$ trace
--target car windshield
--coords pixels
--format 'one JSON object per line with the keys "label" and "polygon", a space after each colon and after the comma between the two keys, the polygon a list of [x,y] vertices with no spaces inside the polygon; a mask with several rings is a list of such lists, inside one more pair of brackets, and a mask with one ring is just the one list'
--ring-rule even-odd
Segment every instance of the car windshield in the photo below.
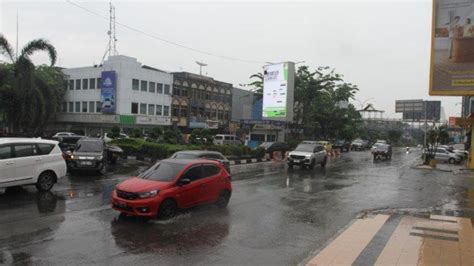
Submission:
{"label": "car windshield", "polygon": [[301,144],[296,147],[295,151],[308,152],[313,152],[315,147],[315,145],[307,144]]}
{"label": "car windshield", "polygon": [[183,166],[184,165],[170,162],[160,162],[147,170],[143,173],[139,175],[140,178],[157,181],[170,182],[176,177],[179,172],[183,167]]}
{"label": "car windshield", "polygon": [[175,159],[194,159],[198,158],[198,155],[197,154],[187,153],[179,152],[177,153],[176,153],[170,158]]}
{"label": "car windshield", "polygon": [[102,141],[91,140],[87,140],[85,141],[80,141],[78,142],[75,150],[79,152],[102,152],[104,147]]}
{"label": "car windshield", "polygon": [[274,143],[272,142],[265,142],[261,144],[261,147],[268,148]]}

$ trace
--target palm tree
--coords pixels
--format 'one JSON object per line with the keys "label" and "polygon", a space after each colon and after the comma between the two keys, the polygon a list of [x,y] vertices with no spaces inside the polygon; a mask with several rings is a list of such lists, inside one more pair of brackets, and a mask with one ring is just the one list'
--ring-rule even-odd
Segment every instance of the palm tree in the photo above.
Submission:
{"label": "palm tree", "polygon": [[256,96],[256,100],[262,99],[263,97],[263,90],[264,78],[263,73],[257,73],[250,76],[249,79],[255,79],[250,83],[247,85],[252,86],[253,86],[253,89],[251,90]]}
{"label": "palm tree", "polygon": [[[64,77],[60,75],[56,75],[60,70],[52,68],[56,61],[57,56],[55,48],[47,41],[43,39],[37,39],[29,42],[19,53],[16,57],[13,49],[4,35],[0,34],[0,53],[10,60],[12,64],[4,64],[0,69],[0,73],[10,78],[0,79],[0,97],[3,103],[1,108],[10,131],[16,134],[33,135],[41,133],[44,127],[58,108],[58,104],[62,101],[62,97],[65,87]],[[51,67],[36,67],[31,60],[30,56],[39,51],[46,51],[49,57]],[[51,81],[51,79],[64,79],[59,86],[57,82]]]}

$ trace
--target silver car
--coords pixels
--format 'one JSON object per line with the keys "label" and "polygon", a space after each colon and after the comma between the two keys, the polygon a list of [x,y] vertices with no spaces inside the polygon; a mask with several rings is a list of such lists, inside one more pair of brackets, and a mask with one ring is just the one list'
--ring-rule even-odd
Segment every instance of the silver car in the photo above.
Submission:
{"label": "silver car", "polygon": [[459,163],[462,161],[462,157],[457,154],[449,152],[449,151],[444,148],[437,148],[435,153],[435,157],[434,159],[438,162],[445,162],[453,164],[458,163]]}

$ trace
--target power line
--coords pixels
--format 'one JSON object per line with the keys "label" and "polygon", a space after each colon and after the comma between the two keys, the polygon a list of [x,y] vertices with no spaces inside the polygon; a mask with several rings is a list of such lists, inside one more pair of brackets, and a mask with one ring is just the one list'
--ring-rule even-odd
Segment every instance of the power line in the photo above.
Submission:
{"label": "power line", "polygon": [[[156,40],[178,47],[198,53],[204,54],[210,56],[228,60],[237,61],[248,63],[252,63],[265,64],[265,61],[260,61],[244,59],[216,54],[206,51],[198,49],[188,46],[172,41],[163,38],[146,32],[137,28],[127,25],[118,21],[115,21],[117,25],[121,26],[132,31],[142,34]],[[69,0],[64,0],[68,3],[87,12],[106,20],[110,19],[105,16],[92,10],[86,8],[80,5]]]}

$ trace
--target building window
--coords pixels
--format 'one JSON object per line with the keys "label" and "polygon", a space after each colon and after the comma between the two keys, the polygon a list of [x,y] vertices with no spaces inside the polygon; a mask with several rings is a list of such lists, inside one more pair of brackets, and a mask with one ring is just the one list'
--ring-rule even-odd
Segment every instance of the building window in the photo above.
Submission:
{"label": "building window", "polygon": [[89,103],[85,102],[82,102],[82,112],[87,112],[87,104]]}
{"label": "building window", "polygon": [[149,92],[154,93],[155,93],[155,89],[156,83],[154,82],[149,82]]}
{"label": "building window", "polygon": [[89,111],[90,113],[94,113],[95,111],[95,103],[94,101],[90,101],[89,104]]}
{"label": "building window", "polygon": [[162,94],[163,92],[163,84],[159,83],[157,83],[157,93]]}
{"label": "building window", "polygon": [[89,88],[91,89],[95,89],[96,87],[96,80],[95,78],[91,78],[90,80],[89,78]]}
{"label": "building window", "polygon": [[79,79],[78,78],[75,82],[75,88],[76,90],[80,90],[81,88],[81,80]]}
{"label": "building window", "polygon": [[179,116],[179,105],[172,105],[172,115],[176,117]]}
{"label": "building window", "polygon": [[74,90],[74,80],[69,80],[69,90]]}
{"label": "building window", "polygon": [[212,110],[211,113],[211,119],[216,119],[217,112],[216,111],[216,110]]}
{"label": "building window", "polygon": [[224,114],[223,116],[223,111],[218,111],[218,120],[223,120]]}
{"label": "building window", "polygon": [[162,105],[156,105],[156,115],[158,116],[162,116]]}
{"label": "building window", "polygon": [[147,89],[148,85],[148,82],[146,81],[141,81],[141,91],[146,91],[144,92],[148,91],[148,87]]}
{"label": "building window", "polygon": [[196,117],[197,115],[197,108],[196,107],[192,107],[191,110],[191,116]]}
{"label": "building window", "polygon": [[63,102],[62,105],[62,112],[67,112],[67,102]]}
{"label": "building window", "polygon": [[101,112],[101,102],[100,101],[96,101],[96,112],[99,113]]}
{"label": "building window", "polygon": [[137,90],[138,92],[139,88],[139,80],[137,79],[132,79],[132,90]]}
{"label": "building window", "polygon": [[209,109],[206,109],[205,112],[205,118],[207,119],[211,119],[211,113]]}
{"label": "building window", "polygon": [[88,89],[88,79],[83,79],[82,82],[82,87],[84,90]]}
{"label": "building window", "polygon": [[165,116],[169,116],[169,108],[171,107],[167,106],[164,106],[163,109],[163,115]]}
{"label": "building window", "polygon": [[132,102],[131,105],[131,113],[134,114],[138,114],[138,103],[136,103]]}
{"label": "building window", "polygon": [[169,84],[165,84],[164,87],[164,94],[165,94],[169,95],[170,93],[170,85]]}
{"label": "building window", "polygon": [[69,102],[68,105],[68,112],[73,113],[74,111],[74,102]]}
{"label": "building window", "polygon": [[183,89],[181,90],[182,96],[188,97],[188,90],[187,89]]}
{"label": "building window", "polygon": [[148,115],[154,115],[155,113],[155,105],[153,104],[149,104],[148,107]]}
{"label": "building window", "polygon": [[81,111],[80,104],[82,103],[78,102],[75,102],[75,112],[78,113]]}
{"label": "building window", "polygon": [[147,104],[143,103],[142,103],[140,105],[140,114],[142,115],[146,115],[147,109]]}
{"label": "building window", "polygon": [[97,88],[100,89],[101,89],[101,84],[102,86],[101,79],[102,78],[97,78]]}
{"label": "building window", "polygon": [[173,90],[173,95],[178,96],[179,96],[180,90],[179,88],[175,88],[174,92]]}
{"label": "building window", "polygon": [[187,117],[187,111],[186,107],[182,107],[181,112],[181,117]]}
{"label": "building window", "polygon": [[224,120],[228,120],[227,121],[229,120],[229,113],[230,112],[226,111],[224,113]]}

